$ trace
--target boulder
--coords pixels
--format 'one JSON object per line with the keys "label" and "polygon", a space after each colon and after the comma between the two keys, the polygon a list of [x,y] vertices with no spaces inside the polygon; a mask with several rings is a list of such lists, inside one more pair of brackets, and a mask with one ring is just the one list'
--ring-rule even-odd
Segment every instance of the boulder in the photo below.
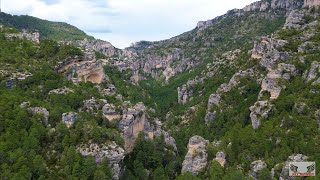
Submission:
{"label": "boulder", "polygon": [[207,161],[208,155],[206,149],[206,145],[208,142],[208,140],[206,140],[200,136],[194,136],[189,139],[188,150],[188,151],[183,162],[182,167],[181,173],[183,174],[187,172],[189,172],[193,174],[194,175],[196,175],[201,171],[205,169],[207,165]]}
{"label": "boulder", "polygon": [[223,168],[225,166],[226,160],[226,154],[222,151],[220,151],[216,153],[216,158],[215,159],[218,163],[219,161],[219,163]]}
{"label": "boulder", "polygon": [[308,82],[315,79],[317,76],[319,72],[320,74],[320,62],[314,61],[311,63],[311,66],[306,78],[306,79]]}
{"label": "boulder", "polygon": [[73,125],[77,118],[77,113],[73,112],[69,112],[67,113],[63,113],[62,116],[62,122],[65,123],[68,128],[69,128]]}
{"label": "boulder", "polygon": [[105,104],[102,108],[103,116],[109,120],[110,121],[114,120],[115,119],[120,119],[120,114],[115,110],[115,106],[112,104],[106,103],[108,104]]}

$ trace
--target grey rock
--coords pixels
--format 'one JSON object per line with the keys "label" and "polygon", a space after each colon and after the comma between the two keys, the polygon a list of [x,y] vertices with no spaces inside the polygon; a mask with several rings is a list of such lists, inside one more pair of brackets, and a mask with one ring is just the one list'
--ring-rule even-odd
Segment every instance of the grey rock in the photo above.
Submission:
{"label": "grey rock", "polygon": [[219,161],[219,163],[223,168],[225,166],[226,160],[226,154],[222,151],[220,151],[216,153],[216,155],[215,159],[218,163]]}
{"label": "grey rock", "polygon": [[208,109],[210,109],[214,106],[212,105],[219,105],[219,104],[221,97],[219,94],[213,93],[215,94],[211,94],[208,101]]}
{"label": "grey rock", "polygon": [[305,23],[304,17],[304,13],[298,10],[295,10],[291,11],[289,15],[286,19],[286,20],[285,24],[283,28],[286,29],[297,29],[302,27]]}
{"label": "grey rock", "polygon": [[62,116],[62,122],[65,123],[68,128],[69,128],[73,125],[77,118],[77,113],[73,112],[69,112],[67,113],[63,113]]}
{"label": "grey rock", "polygon": [[268,117],[268,115],[272,108],[271,104],[267,101],[257,101],[254,105],[250,107],[250,112],[251,110],[250,116],[252,125],[254,129],[258,129],[261,124],[261,119],[264,118]]}
{"label": "grey rock", "polygon": [[216,111],[212,112],[207,112],[207,113],[205,117],[205,122],[208,126],[210,123],[211,122],[215,119],[216,115]]}
{"label": "grey rock", "polygon": [[313,7],[320,6],[320,0],[304,0],[304,7]]}
{"label": "grey rock", "polygon": [[207,161],[208,155],[206,149],[206,145],[208,142],[208,140],[206,140],[200,136],[194,136],[189,139],[188,150],[188,151],[183,162],[182,167],[181,173],[183,174],[187,172],[189,172],[193,174],[194,175],[196,175],[201,171],[205,169],[207,165]]}
{"label": "grey rock", "polygon": [[5,34],[5,37],[8,39],[12,39],[16,38],[21,39],[26,39],[31,41],[35,43],[40,43],[40,36],[39,32],[34,32],[30,33],[26,30],[22,30],[22,32],[21,33],[17,33]]}
{"label": "grey rock", "polygon": [[320,63],[316,61],[315,61],[311,63],[311,67],[309,71],[306,79],[308,82],[316,78],[318,74],[319,72],[320,74]]}

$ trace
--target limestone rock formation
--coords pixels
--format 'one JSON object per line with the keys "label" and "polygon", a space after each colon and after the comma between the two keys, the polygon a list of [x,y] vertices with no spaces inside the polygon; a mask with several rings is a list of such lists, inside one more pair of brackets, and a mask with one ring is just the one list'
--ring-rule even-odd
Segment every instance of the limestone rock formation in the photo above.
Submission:
{"label": "limestone rock formation", "polygon": [[126,109],[123,110],[123,115],[121,120],[120,121],[118,126],[122,133],[125,141],[125,146],[124,146],[126,153],[128,153],[132,151],[134,147],[134,144],[140,132],[146,132],[144,133],[148,135],[150,131],[150,136],[153,136],[153,129],[150,129],[149,124],[147,119],[146,110],[147,110],[143,103],[139,103],[134,106],[134,107]]}
{"label": "limestone rock formation", "polygon": [[155,121],[156,126],[155,128],[156,130],[154,132],[154,136],[158,137],[162,135],[164,136],[164,140],[166,144],[167,145],[168,145],[173,147],[176,152],[177,150],[177,148],[175,139],[167,132],[163,130],[162,129],[162,124],[158,119],[156,120]]}
{"label": "limestone rock formation", "polygon": [[20,33],[11,33],[5,34],[5,37],[8,39],[18,38],[19,39],[26,39],[31,41],[35,43],[40,43],[40,36],[39,32],[36,32],[30,33],[26,30],[22,30],[22,32]]}
{"label": "limestone rock formation", "polygon": [[77,113],[73,112],[69,112],[67,113],[63,113],[62,116],[62,122],[65,123],[68,128],[69,128],[73,125],[77,118]]}
{"label": "limestone rock formation", "polygon": [[97,144],[93,143],[83,144],[81,145],[77,148],[80,153],[84,156],[94,156],[96,160],[96,163],[101,163],[104,158],[108,158],[109,166],[112,172],[113,178],[114,179],[116,180],[120,178],[122,169],[122,162],[125,156],[123,148],[119,146],[114,142],[110,142],[112,143],[102,144]]}
{"label": "limestone rock formation", "polygon": [[216,153],[216,158],[215,159],[218,163],[219,161],[219,163],[223,168],[225,166],[226,160],[226,154],[222,151],[220,151]]}
{"label": "limestone rock formation", "polygon": [[121,51],[113,46],[110,42],[105,41],[101,40],[87,39],[82,39],[84,40],[69,41],[63,43],[80,47],[85,50],[93,52],[94,51],[98,51],[102,53],[107,56],[112,56],[117,55],[117,56],[121,55]]}
{"label": "limestone rock formation", "polygon": [[62,95],[71,93],[75,92],[71,89],[66,87],[61,87],[63,88],[56,89],[49,91],[49,94],[57,94]]}
{"label": "limestone rock formation", "polygon": [[185,104],[189,101],[188,100],[192,95],[192,90],[188,90],[187,87],[187,85],[183,85],[182,87],[178,87],[177,89],[178,95],[178,103],[181,104]]}
{"label": "limestone rock formation", "polygon": [[250,114],[251,122],[254,129],[257,129],[261,124],[261,118],[265,118],[268,117],[269,112],[270,112],[272,107],[268,101],[258,101],[252,106],[250,108],[251,113]]}
{"label": "limestone rock formation", "polygon": [[320,72],[320,63],[316,61],[315,61],[311,63],[311,66],[306,78],[306,79],[308,82],[315,79]]}
{"label": "limestone rock formation", "polygon": [[205,118],[205,122],[208,126],[210,123],[211,122],[215,119],[216,115],[216,111],[212,112],[207,112]]}
{"label": "limestone rock formation", "polygon": [[182,167],[181,173],[190,172],[194,175],[196,175],[201,171],[205,169],[207,165],[207,161],[208,155],[206,149],[206,145],[208,142],[208,140],[206,140],[200,136],[194,136],[189,139],[188,150],[188,151],[183,162]]}
{"label": "limestone rock formation", "polygon": [[290,177],[289,174],[289,166],[290,162],[302,162],[307,160],[308,158],[308,157],[302,154],[295,154],[297,155],[292,155],[288,157],[288,159],[285,163],[285,164],[282,169],[282,171],[280,175],[279,180],[292,180],[296,179],[294,177]]}
{"label": "limestone rock formation", "polygon": [[250,176],[252,176],[254,180],[258,180],[258,175],[261,170],[267,167],[267,165],[264,161],[260,160],[258,160],[253,162],[252,161],[251,165]]}
{"label": "limestone rock formation", "polygon": [[49,111],[46,109],[42,107],[31,107],[27,109],[29,113],[33,115],[37,114],[42,116],[41,119],[43,123],[47,126],[49,125]]}
{"label": "limestone rock formation", "polygon": [[81,82],[82,81],[86,82],[89,81],[93,83],[99,84],[103,82],[106,76],[104,72],[103,66],[102,63],[97,61],[93,58],[94,59],[89,59],[84,56],[85,57],[77,57],[66,59],[65,61],[59,62],[57,66],[55,66],[55,70],[60,73],[66,73],[67,78],[71,80],[75,83]]}
{"label": "limestone rock formation", "polygon": [[295,10],[291,11],[289,15],[286,19],[286,20],[285,24],[283,28],[286,29],[297,29],[303,27],[301,26],[305,24],[304,15],[304,13],[299,10]]}
{"label": "limestone rock formation", "polygon": [[101,109],[107,102],[105,99],[95,99],[93,96],[92,98],[84,101],[84,108],[83,106],[84,110],[86,110],[88,112],[94,112]]}
{"label": "limestone rock formation", "polygon": [[115,119],[120,119],[120,115],[116,110],[114,105],[112,104],[106,103],[108,104],[105,104],[102,108],[103,116],[109,120],[110,121],[111,121]]}
{"label": "limestone rock formation", "polygon": [[304,7],[313,7],[320,6],[320,0],[304,0]]}

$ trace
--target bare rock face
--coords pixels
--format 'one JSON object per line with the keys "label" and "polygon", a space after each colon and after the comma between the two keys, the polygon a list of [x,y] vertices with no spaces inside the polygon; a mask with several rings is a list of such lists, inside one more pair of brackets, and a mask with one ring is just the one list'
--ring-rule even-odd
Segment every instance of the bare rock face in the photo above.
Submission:
{"label": "bare rock face", "polygon": [[103,113],[103,116],[107,118],[110,122],[111,121],[115,119],[120,119],[120,114],[115,110],[115,106],[112,104],[108,104],[108,103],[104,105],[102,109]]}
{"label": "bare rock face", "polygon": [[84,108],[83,106],[84,110],[86,110],[88,112],[94,112],[101,109],[102,106],[103,108],[103,104],[104,105],[108,102],[104,99],[95,99],[93,96],[92,98],[84,101]]}
{"label": "bare rock face", "polygon": [[55,89],[50,91],[49,94],[57,94],[62,95],[71,93],[75,92],[71,89],[66,87],[62,87],[64,88]]}
{"label": "bare rock face", "polygon": [[289,174],[289,163],[292,162],[302,162],[307,160],[308,158],[307,156],[300,154],[295,154],[297,155],[292,155],[288,157],[288,159],[285,163],[284,168],[283,166],[282,171],[280,175],[279,180],[292,180],[296,179],[294,177],[290,177]]}
{"label": "bare rock face", "polygon": [[41,115],[42,117],[41,119],[43,123],[47,126],[49,125],[49,121],[48,123],[49,117],[49,111],[46,109],[42,107],[31,107],[27,109],[29,113],[33,115],[36,114]]}
{"label": "bare rock face", "polygon": [[317,76],[319,72],[320,74],[320,63],[316,61],[314,61],[313,63],[312,61],[311,67],[306,78],[306,79],[308,82],[315,79]]}
{"label": "bare rock face", "polygon": [[192,90],[188,90],[187,87],[187,85],[183,85],[180,89],[180,87],[177,88],[178,96],[178,103],[181,104],[185,104],[189,101],[188,100],[192,95]]}
{"label": "bare rock face", "polygon": [[64,61],[60,62],[56,65],[54,69],[58,72],[61,73],[66,73],[67,78],[76,84],[83,81],[86,82],[88,81],[93,83],[98,84],[102,83],[105,79],[106,76],[104,72],[103,65],[102,63],[95,60],[95,57],[89,57],[85,55],[84,57],[75,57],[67,59]]}
{"label": "bare rock face", "polygon": [[320,0],[304,0],[304,7],[313,7],[320,6]]}
{"label": "bare rock face", "polygon": [[222,151],[220,151],[216,153],[216,158],[215,159],[218,163],[219,161],[219,163],[223,168],[225,166],[226,160],[226,154]]}
{"label": "bare rock face", "polygon": [[254,180],[258,180],[258,175],[261,170],[267,167],[267,165],[264,161],[260,160],[258,160],[251,163],[250,177],[251,176],[252,176]]}
{"label": "bare rock face", "polygon": [[303,27],[301,26],[305,24],[304,15],[304,13],[298,10],[295,10],[291,11],[289,15],[286,19],[285,25],[284,25],[283,29],[297,29]]}
{"label": "bare rock face", "polygon": [[210,123],[211,122],[215,119],[216,115],[216,111],[212,112],[207,112],[206,116],[205,117],[205,121],[208,126]]}
{"label": "bare rock face", "polygon": [[213,93],[215,94],[211,94],[209,97],[208,104],[208,108],[209,110],[212,106],[213,108],[213,105],[219,105],[220,99],[221,101],[221,96],[219,94]]}
{"label": "bare rock face", "polygon": [[208,143],[208,140],[206,140],[200,136],[194,136],[189,139],[188,150],[182,165],[182,169],[181,173],[190,172],[194,175],[196,175],[201,171],[205,169],[207,165],[207,159],[208,155],[206,151],[206,143]]}
{"label": "bare rock face", "polygon": [[289,0],[272,0],[271,3],[271,8],[274,9],[282,9],[291,10],[301,7],[303,4],[303,0],[293,0],[295,1]]}
{"label": "bare rock face", "polygon": [[[146,112],[146,108],[143,103],[139,103],[134,106],[135,107],[129,108],[124,110],[122,118],[118,125],[123,135],[125,142],[125,149],[126,153],[130,153],[133,150],[135,142],[140,132],[144,132],[148,135],[151,131],[150,136],[153,136],[153,129],[149,129],[149,123],[147,119]],[[149,137],[152,138],[154,137]]]}
{"label": "bare rock face", "polygon": [[31,41],[35,43],[40,43],[40,36],[39,32],[36,32],[30,33],[26,30],[22,30],[22,32],[20,33],[5,34],[5,37],[8,39],[18,38],[19,39],[26,39]]}
{"label": "bare rock face", "polygon": [[63,113],[62,116],[62,122],[65,123],[68,128],[69,128],[73,125],[77,118],[77,113],[73,112],[69,112],[67,113]]}
{"label": "bare rock face", "polygon": [[101,163],[104,158],[108,158],[109,166],[112,172],[113,178],[113,179],[117,180],[120,179],[122,162],[125,156],[123,148],[119,146],[114,142],[112,142],[108,144],[98,144],[92,143],[80,145],[77,149],[84,156],[94,156],[96,160],[96,163]]}
{"label": "bare rock face", "polygon": [[250,107],[250,112],[251,110],[250,116],[253,128],[256,129],[261,125],[261,118],[265,118],[268,117],[269,112],[270,112],[272,107],[268,101],[259,101],[254,104],[254,105]]}
{"label": "bare rock face", "polygon": [[71,45],[77,46],[88,51],[98,51],[102,53],[107,56],[121,55],[121,51],[113,46],[110,42],[105,41],[101,40],[85,39],[82,40],[79,40],[66,42],[64,43]]}

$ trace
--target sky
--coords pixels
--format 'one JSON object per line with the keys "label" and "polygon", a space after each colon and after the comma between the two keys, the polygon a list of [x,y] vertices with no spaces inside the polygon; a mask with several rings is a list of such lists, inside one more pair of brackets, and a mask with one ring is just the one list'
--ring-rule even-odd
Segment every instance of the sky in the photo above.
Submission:
{"label": "sky", "polygon": [[1,8],[3,12],[9,13],[15,15],[28,15],[52,21],[66,22],[77,27],[93,37],[108,41],[118,48],[128,47],[132,43],[143,40],[154,41],[167,39],[195,28],[198,21],[213,19],[217,16],[225,14],[229,10],[236,8],[241,8],[257,0],[163,0],[162,0],[0,0],[2,1]]}

